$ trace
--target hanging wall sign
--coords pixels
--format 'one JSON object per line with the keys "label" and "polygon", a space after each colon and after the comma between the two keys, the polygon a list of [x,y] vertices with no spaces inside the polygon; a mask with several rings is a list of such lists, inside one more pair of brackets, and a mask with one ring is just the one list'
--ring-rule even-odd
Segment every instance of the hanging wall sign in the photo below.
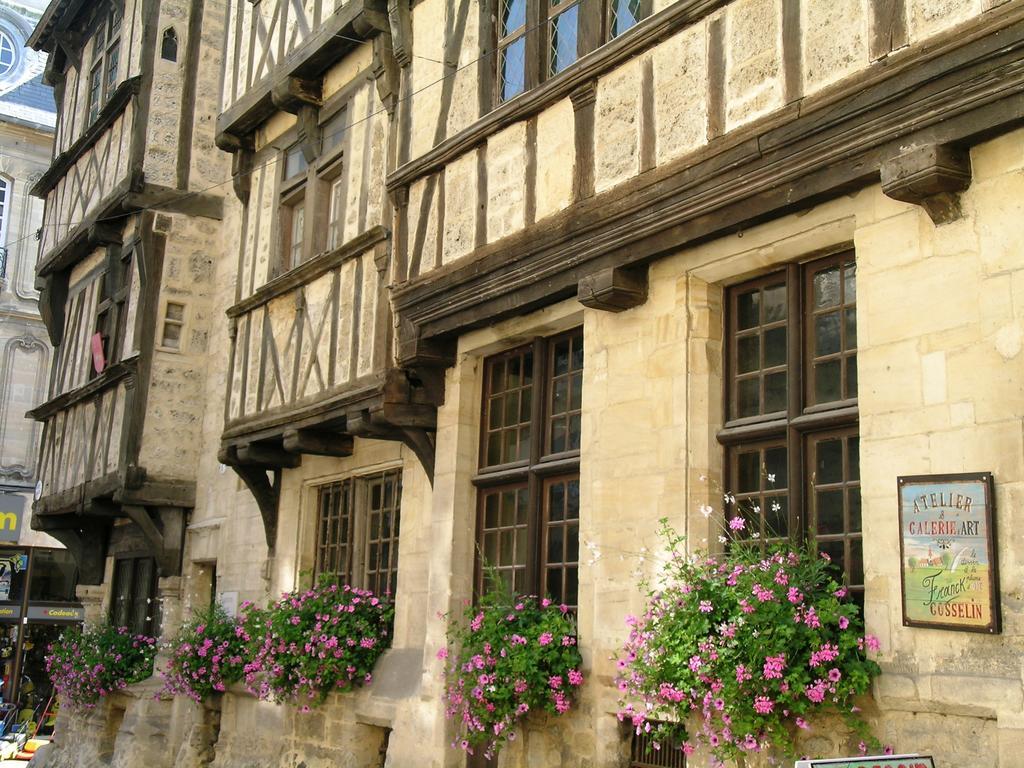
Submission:
{"label": "hanging wall sign", "polygon": [[998,576],[995,542],[993,481],[990,473],[898,477],[903,614],[903,625],[993,633],[1000,632]]}

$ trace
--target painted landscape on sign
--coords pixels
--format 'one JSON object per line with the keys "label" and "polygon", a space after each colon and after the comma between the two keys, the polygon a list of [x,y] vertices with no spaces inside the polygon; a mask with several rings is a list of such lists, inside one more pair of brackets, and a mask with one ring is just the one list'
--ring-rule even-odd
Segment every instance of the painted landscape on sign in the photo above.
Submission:
{"label": "painted landscape on sign", "polygon": [[967,628],[984,628],[993,623],[990,587],[992,576],[989,558],[989,524],[986,514],[987,484],[979,479],[904,483],[900,489],[905,617],[908,621],[963,626]]}

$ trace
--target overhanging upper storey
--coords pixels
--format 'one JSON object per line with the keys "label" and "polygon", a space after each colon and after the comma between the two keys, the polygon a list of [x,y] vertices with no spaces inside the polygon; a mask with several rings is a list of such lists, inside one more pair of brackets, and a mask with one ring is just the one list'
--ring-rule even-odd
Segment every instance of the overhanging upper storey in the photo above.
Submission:
{"label": "overhanging upper storey", "polygon": [[222,113],[218,119],[217,145],[234,154],[234,187],[244,209],[229,237],[237,243],[238,269],[235,304],[228,309],[231,346],[220,460],[233,467],[253,492],[262,513],[268,547],[275,546],[278,493],[282,471],[298,466],[304,455],[346,456],[352,453],[355,437],[402,441],[416,453],[428,477],[432,477],[436,412],[443,394],[443,363],[424,359],[401,368],[395,365],[394,324],[388,292],[394,278],[391,229],[394,212],[383,182],[393,166],[398,67],[386,3],[367,0],[297,4],[286,0],[232,1]]}
{"label": "overhanging upper storey", "polygon": [[[620,311],[643,299],[647,264],[689,245],[742,231],[757,223],[878,182],[882,165],[913,147],[947,145],[929,156],[943,159],[1024,121],[1022,54],[1024,50],[1024,12],[1020,3],[960,4],[956,13],[907,13],[903,3],[870,2],[845,4],[842,22],[858,33],[836,38],[834,3],[782,3],[775,0],[682,0],[636,5],[640,17],[620,32],[610,22],[624,5],[613,1],[551,4],[536,0],[485,0],[477,4],[427,0],[412,7],[412,59],[403,82],[432,84],[409,92],[397,167],[387,180],[396,208],[394,310],[399,319],[399,363],[422,347],[574,295],[588,307]],[[449,73],[441,62],[475,62]],[[902,186],[925,186],[913,177]]]}
{"label": "overhanging upper storey", "polygon": [[322,95],[321,78],[328,69],[351,51],[380,33],[389,31],[386,0],[315,0],[299,3],[283,0],[229,0],[221,113],[217,121],[217,142],[228,151],[247,141],[249,134],[278,110],[296,112],[301,104],[319,105]]}

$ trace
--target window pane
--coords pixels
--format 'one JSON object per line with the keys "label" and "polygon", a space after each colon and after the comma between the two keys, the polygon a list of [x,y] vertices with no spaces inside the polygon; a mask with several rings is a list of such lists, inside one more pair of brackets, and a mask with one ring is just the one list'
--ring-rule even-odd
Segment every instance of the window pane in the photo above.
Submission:
{"label": "window pane", "polygon": [[843,478],[843,440],[837,439],[818,441],[816,449],[817,454],[816,469],[816,483],[820,485],[841,482]]}
{"label": "window pane", "polygon": [[757,370],[761,368],[760,357],[760,337],[756,335],[745,337],[738,339],[738,373],[745,373]]}
{"label": "window pane", "polygon": [[109,97],[117,81],[119,65],[119,46],[115,46],[108,54],[107,61],[107,71],[106,78],[107,96]]}
{"label": "window pane", "polygon": [[738,417],[744,417],[756,415],[760,412],[760,378],[744,379],[738,383],[737,403]]}
{"label": "window pane", "polygon": [[526,19],[526,6],[527,0],[502,0],[499,28],[499,37],[503,38],[516,31],[525,25]]}
{"label": "window pane", "polygon": [[840,366],[840,360],[835,360],[823,363],[814,364],[815,402],[819,403],[835,401],[842,398],[842,394]]}
{"label": "window pane", "polygon": [[773,488],[786,488],[788,483],[788,475],[787,452],[785,447],[778,447],[776,448],[770,448],[765,451],[765,487],[770,489]]}
{"label": "window pane", "polygon": [[577,5],[561,13],[551,21],[550,58],[549,74],[557,74],[576,61],[577,57],[578,15],[579,6]]}
{"label": "window pane", "polygon": [[787,358],[787,335],[785,327],[781,327],[767,330],[764,335],[764,363],[765,367],[772,367],[786,364]]}
{"label": "window pane", "polygon": [[740,294],[737,298],[738,329],[741,330],[752,328],[760,324],[760,290],[756,290]]}
{"label": "window pane", "polygon": [[321,139],[322,151],[326,153],[338,147],[343,143],[347,129],[348,117],[346,108],[341,110],[322,124],[321,129]]}
{"label": "window pane", "polygon": [[521,37],[499,51],[499,89],[501,101],[507,101],[522,93],[525,88],[525,37]]}
{"label": "window pane", "polygon": [[309,167],[306,159],[300,147],[296,146],[289,149],[286,154],[285,167],[285,179],[290,179],[305,171]]}
{"label": "window pane", "polygon": [[769,323],[778,322],[786,319],[787,313],[787,306],[786,285],[784,283],[764,288],[763,294],[764,304],[764,323]]}
{"label": "window pane", "polygon": [[641,0],[611,0],[611,37],[614,38],[636,25],[640,19],[641,9]]}
{"label": "window pane", "polygon": [[765,376],[765,413],[770,413],[787,410],[787,389],[786,374],[782,372],[770,374]]}
{"label": "window pane", "polygon": [[837,312],[816,316],[814,329],[815,339],[815,356],[823,356],[837,353],[841,351],[840,332],[840,317]]}
{"label": "window pane", "polygon": [[814,309],[820,309],[838,305],[840,300],[839,289],[839,267],[833,267],[816,273],[813,278],[814,296]]}
{"label": "window pane", "polygon": [[343,236],[344,196],[343,177],[339,177],[331,183],[328,231],[329,229],[328,247],[333,250],[342,244]]}
{"label": "window pane", "polygon": [[845,334],[845,349],[849,350],[857,348],[857,336],[856,311],[854,307],[849,307],[844,310]]}
{"label": "window pane", "polygon": [[844,533],[843,506],[843,490],[830,490],[828,491],[818,491],[816,497],[817,535]]}
{"label": "window pane", "polygon": [[764,509],[764,521],[765,529],[763,535],[768,538],[782,538],[789,535],[788,514],[788,497],[784,495],[772,495],[766,497]]}
{"label": "window pane", "polygon": [[760,452],[748,452],[739,454],[738,461],[738,481],[737,492],[742,493],[756,492],[760,490]]}

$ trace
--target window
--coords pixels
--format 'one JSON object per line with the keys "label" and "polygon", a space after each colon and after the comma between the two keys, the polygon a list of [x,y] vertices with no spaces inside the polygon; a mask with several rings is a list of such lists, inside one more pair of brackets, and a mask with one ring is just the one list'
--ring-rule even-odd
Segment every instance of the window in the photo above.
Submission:
{"label": "window", "polygon": [[115,560],[110,611],[110,622],[117,627],[126,626],[132,633],[154,635],[159,624],[158,605],[156,601],[157,571],[155,559],[148,557],[123,557]]}
{"label": "window", "polygon": [[164,32],[162,36],[161,47],[161,58],[166,61],[173,62],[177,62],[178,50],[178,39],[176,31],[173,27],[168,27]]}
{"label": "window", "polygon": [[323,485],[317,489],[317,522],[314,579],[318,580],[322,575],[333,575],[340,582],[367,589],[377,594],[395,594],[397,584],[402,483],[400,470],[391,470]]}
{"label": "window", "polygon": [[[631,735],[629,768],[686,768],[686,756],[676,741],[659,739],[652,733],[643,732],[638,734],[634,731]],[[650,720],[651,726],[657,726],[661,724],[657,721]]]}
{"label": "window", "polygon": [[730,289],[727,296],[727,423],[719,435],[727,450],[727,487],[736,495],[736,512],[747,520],[747,534],[757,532],[762,542],[780,541],[788,537],[807,537],[841,569],[854,598],[863,601],[863,569],[860,503],[857,386],[856,271],[853,253],[845,252],[777,272]]}
{"label": "window", "polygon": [[11,204],[12,192],[12,181],[7,177],[0,175],[0,248],[6,244],[8,213]]}
{"label": "window", "polygon": [[101,15],[93,40],[92,61],[89,77],[88,108],[88,123],[94,122],[106,100],[110,98],[117,83],[119,71],[121,19],[121,9],[112,5],[105,14]]}
{"label": "window", "polygon": [[17,47],[11,37],[4,29],[0,29],[0,78],[3,78],[13,71],[17,63]]}
{"label": "window", "polygon": [[168,301],[165,310],[160,345],[165,348],[177,350],[181,348],[181,341],[184,324],[185,305],[177,302]]}
{"label": "window", "polygon": [[579,461],[582,403],[583,341],[582,328],[497,355],[486,360],[480,461],[477,526],[478,556],[476,587],[482,593],[488,568],[517,593],[542,594],[575,607],[578,600],[579,525]]}
{"label": "window", "polygon": [[278,222],[281,246],[280,271],[286,271],[299,265],[326,249],[333,250],[344,243],[344,223],[347,183],[342,161],[347,124],[347,110],[343,107],[321,121],[319,144],[316,161],[312,163],[308,161],[302,143],[297,143],[282,153],[282,183]]}
{"label": "window", "polygon": [[119,360],[126,322],[124,308],[129,294],[130,266],[130,251],[122,256],[116,248],[108,248],[106,270],[96,278],[99,282],[98,288],[95,321],[92,334],[99,337],[99,346],[102,353],[98,360],[94,353],[94,363],[90,368],[90,378],[96,377],[111,364]]}
{"label": "window", "polygon": [[543,0],[493,0],[497,4],[494,27],[496,94],[498,103],[507,101],[544,80],[557,75],[585,54],[626,32],[651,13],[650,0]]}

